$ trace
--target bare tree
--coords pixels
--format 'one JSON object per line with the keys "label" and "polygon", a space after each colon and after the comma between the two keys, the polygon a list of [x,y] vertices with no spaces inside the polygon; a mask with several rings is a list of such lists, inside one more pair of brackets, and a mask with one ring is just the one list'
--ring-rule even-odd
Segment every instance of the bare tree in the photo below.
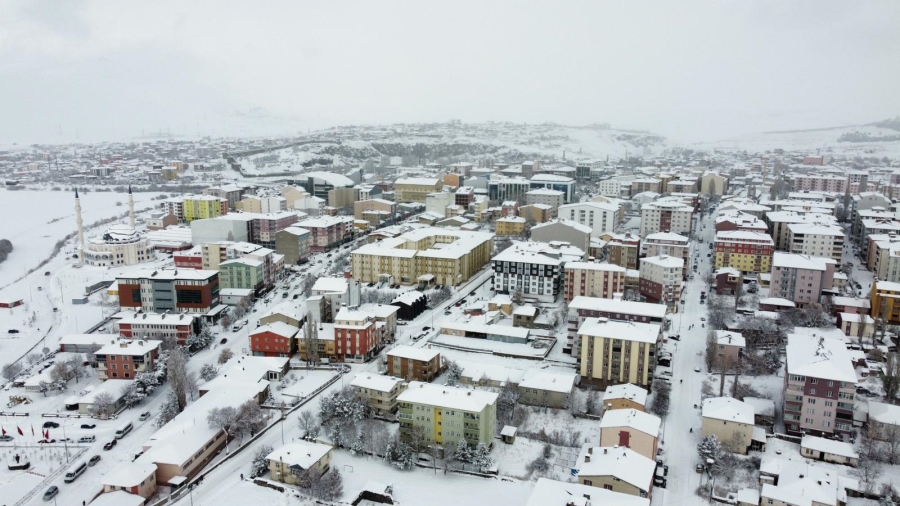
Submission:
{"label": "bare tree", "polygon": [[91,414],[96,417],[102,418],[106,418],[111,414],[111,410],[113,407],[113,399],[112,395],[106,392],[102,392],[95,397],[90,409]]}
{"label": "bare tree", "polygon": [[887,355],[885,363],[884,373],[882,379],[886,399],[892,404],[900,388],[900,357],[895,351]]}
{"label": "bare tree", "polygon": [[[884,461],[891,465],[900,464],[900,426],[889,424],[884,424],[880,435],[883,440],[881,444],[881,451],[879,452]],[[873,432],[873,426],[869,424],[869,432]]]}
{"label": "bare tree", "polygon": [[304,410],[298,417],[298,423],[299,427],[303,432],[305,436],[314,437],[318,434],[320,425],[317,415],[311,410]]}
{"label": "bare tree", "polygon": [[226,436],[226,453],[227,451],[227,440],[233,438],[238,431],[239,423],[239,414],[238,410],[231,406],[215,407],[208,412],[207,421],[210,427],[224,432]]}
{"label": "bare tree", "polygon": [[234,353],[228,348],[223,348],[220,353],[218,357],[218,364],[224,364],[234,356]]}
{"label": "bare tree", "polygon": [[874,441],[867,437],[863,437],[858,450],[859,457],[857,467],[850,472],[858,478],[865,494],[871,496],[877,484],[877,479],[883,474],[883,470],[877,446]]}
{"label": "bare tree", "polygon": [[178,412],[183,411],[187,403],[188,383],[189,382],[186,367],[186,358],[180,349],[176,348],[169,352],[168,359],[166,363],[166,377],[178,401]]}
{"label": "bare tree", "polygon": [[39,362],[43,359],[42,355],[38,353],[30,353],[26,358],[27,361],[30,366]]}
{"label": "bare tree", "polygon": [[196,372],[190,372],[187,374],[185,386],[191,401],[193,401],[195,394],[199,394],[198,382],[198,378]]}
{"label": "bare tree", "polygon": [[11,381],[23,370],[23,366],[18,362],[14,362],[5,364],[0,372],[4,378]]}
{"label": "bare tree", "polygon": [[319,361],[319,349],[318,328],[315,323],[308,318],[303,330],[303,343],[306,354],[306,360],[308,365],[316,365]]}

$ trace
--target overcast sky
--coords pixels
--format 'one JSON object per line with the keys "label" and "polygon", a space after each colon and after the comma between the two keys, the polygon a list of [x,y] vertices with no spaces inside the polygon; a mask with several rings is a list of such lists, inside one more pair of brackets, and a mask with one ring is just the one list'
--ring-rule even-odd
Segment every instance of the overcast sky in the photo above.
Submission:
{"label": "overcast sky", "polygon": [[900,2],[550,2],[197,2],[28,1],[0,4],[0,143],[29,142],[120,140],[159,130],[181,135],[214,134],[263,135],[354,123],[499,120],[577,124],[600,122],[652,130],[677,139],[709,140],[745,132],[830,126],[875,121],[900,114],[900,30]]}

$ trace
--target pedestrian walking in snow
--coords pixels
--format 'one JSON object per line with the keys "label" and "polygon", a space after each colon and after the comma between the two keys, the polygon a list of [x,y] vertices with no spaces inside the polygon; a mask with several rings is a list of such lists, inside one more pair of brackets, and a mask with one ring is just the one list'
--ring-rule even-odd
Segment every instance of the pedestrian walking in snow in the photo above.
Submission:
{"label": "pedestrian walking in snow", "polygon": [[245,480],[244,479],[244,476],[241,472],[240,477],[241,481]]}

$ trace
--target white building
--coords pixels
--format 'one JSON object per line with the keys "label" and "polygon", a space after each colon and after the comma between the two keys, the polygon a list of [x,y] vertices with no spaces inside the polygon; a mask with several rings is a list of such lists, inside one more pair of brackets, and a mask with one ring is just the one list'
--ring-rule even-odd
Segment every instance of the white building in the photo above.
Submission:
{"label": "white building", "polygon": [[580,261],[585,254],[578,248],[557,243],[550,244],[538,243],[518,243],[495,256],[492,260],[494,275],[494,291],[511,295],[520,292],[524,299],[532,299],[544,302],[554,302],[561,291],[563,266],[567,261]]}
{"label": "white building", "polygon": [[844,234],[842,228],[837,225],[811,224],[789,224],[788,229],[788,244],[790,248],[790,252],[810,256],[832,258],[838,262],[841,262],[844,240]]}
{"label": "white building", "polygon": [[567,219],[580,224],[590,227],[594,236],[609,232],[613,232],[620,219],[619,207],[614,204],[595,202],[581,202],[560,206],[558,212],[559,219]]}
{"label": "white building", "polygon": [[669,200],[662,200],[642,205],[641,210],[641,225],[640,234],[642,238],[657,232],[670,232],[682,235],[689,236],[692,229],[693,208],[679,201]]}

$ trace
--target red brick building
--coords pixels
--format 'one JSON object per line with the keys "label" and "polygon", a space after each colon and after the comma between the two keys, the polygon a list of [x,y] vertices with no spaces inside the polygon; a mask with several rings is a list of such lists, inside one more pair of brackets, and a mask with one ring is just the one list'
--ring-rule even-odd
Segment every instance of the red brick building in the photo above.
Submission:
{"label": "red brick building", "polygon": [[335,353],[339,360],[348,361],[364,362],[373,357],[378,340],[378,335],[375,318],[371,313],[342,307],[334,318],[335,340]]}
{"label": "red brick building", "polygon": [[132,379],[139,373],[153,369],[155,361],[158,357],[161,341],[155,340],[118,340],[101,348],[94,353],[98,363],[98,378],[102,380],[111,379]]}
{"label": "red brick building", "polygon": [[202,254],[201,246],[195,246],[194,248],[177,252],[173,254],[173,258],[176,268],[195,269],[203,269]]}
{"label": "red brick building", "polygon": [[295,338],[299,332],[298,328],[280,321],[276,321],[269,324],[261,326],[250,334],[250,342],[251,350],[254,356],[277,357],[291,357],[297,350],[297,343]]}

